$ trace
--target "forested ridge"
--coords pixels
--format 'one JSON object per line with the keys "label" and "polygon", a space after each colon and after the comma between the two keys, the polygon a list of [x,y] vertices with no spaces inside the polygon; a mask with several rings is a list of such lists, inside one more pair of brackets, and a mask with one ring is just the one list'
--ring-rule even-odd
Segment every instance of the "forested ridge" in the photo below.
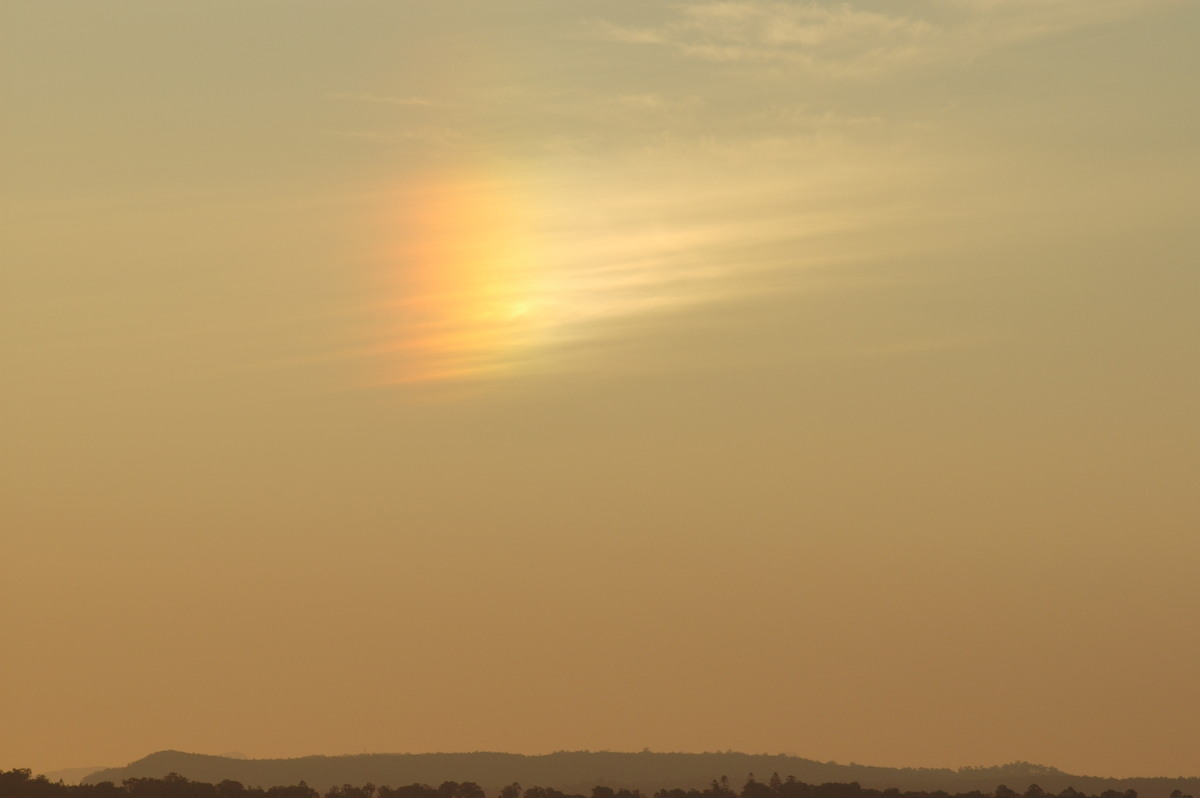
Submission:
{"label": "forested ridge", "polygon": [[[0,798],[489,798],[482,787],[473,782],[446,781],[437,786],[418,783],[393,788],[371,784],[333,786],[323,793],[302,782],[295,785],[266,787],[246,786],[235,780],[224,780],[216,784],[192,780],[173,772],[162,778],[128,778],[118,784],[108,781],[76,785],[54,782],[43,776],[34,776],[29,769],[0,770]],[[713,780],[707,789],[659,789],[651,798],[1139,798],[1135,790],[1110,790],[1090,795],[1069,787],[1056,794],[1047,792],[1034,783],[1021,793],[1002,785],[993,792],[902,791],[898,788],[878,789],[865,788],[856,782],[813,785],[774,773],[765,783],[749,774],[740,790],[733,789],[725,776]],[[513,783],[500,789],[493,798],[650,798],[637,789],[616,789],[606,786],[594,786],[588,795],[565,792],[550,787],[528,786]],[[1171,792],[1170,798],[1194,798],[1177,789]]]}
{"label": "forested ridge", "polygon": [[739,752],[645,752],[565,751],[537,755],[485,752],[311,756],[287,759],[252,759],[168,751],[156,752],[120,768],[99,769],[82,779],[89,783],[109,781],[119,785],[132,778],[162,778],[173,772],[194,781],[218,784],[226,780],[259,787],[300,784],[301,780],[324,795],[331,787],[349,784],[400,785],[458,783],[477,783],[488,796],[496,796],[507,784],[537,785],[571,795],[589,796],[595,786],[638,791],[647,798],[676,789],[703,794],[722,773],[741,779],[744,774],[785,774],[809,785],[857,783],[867,790],[954,795],[980,794],[991,797],[1004,784],[1021,796],[1034,784],[1050,795],[1059,795],[1069,788],[1086,795],[1120,794],[1133,790],[1142,798],[1168,798],[1176,789],[1182,794],[1200,795],[1200,778],[1109,778],[1069,774],[1056,768],[1021,761],[997,766],[950,768],[899,768],[825,762],[784,754],[751,754]]}

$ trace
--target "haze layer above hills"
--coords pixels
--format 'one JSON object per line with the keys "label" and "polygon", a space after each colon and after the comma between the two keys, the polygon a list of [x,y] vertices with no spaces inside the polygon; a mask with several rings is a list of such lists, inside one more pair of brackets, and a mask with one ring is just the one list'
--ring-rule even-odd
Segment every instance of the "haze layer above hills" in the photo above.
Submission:
{"label": "haze layer above hills", "polygon": [[991,795],[1000,784],[1022,793],[1033,783],[1054,794],[1070,787],[1087,794],[1135,789],[1140,798],[1167,798],[1175,788],[1190,794],[1200,793],[1200,778],[1143,778],[1113,779],[1068,774],[1051,767],[1022,763],[991,767],[952,769],[875,767],[853,764],[823,763],[794,756],[735,753],[676,753],[562,752],[533,756],[492,752],[315,756],[290,759],[242,759],[162,750],[121,768],[103,769],[84,778],[84,783],[119,782],[129,778],[161,778],[173,772],[192,780],[214,783],[229,779],[251,786],[293,785],[303,781],[320,791],[343,784],[405,785],[419,783],[436,785],[446,781],[474,781],[492,795],[513,782],[584,793],[597,785],[640,789],[647,796],[662,788],[702,788],[724,775],[737,785],[751,772],[763,780],[775,773],[809,783],[856,782],[868,788],[961,793],[977,790]]}

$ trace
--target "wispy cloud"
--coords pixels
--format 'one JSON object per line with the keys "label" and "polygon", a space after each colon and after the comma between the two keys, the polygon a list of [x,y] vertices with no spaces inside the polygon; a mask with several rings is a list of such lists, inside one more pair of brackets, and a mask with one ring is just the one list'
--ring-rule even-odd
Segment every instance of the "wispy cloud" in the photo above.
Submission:
{"label": "wispy cloud", "polygon": [[688,57],[722,63],[799,68],[828,76],[850,78],[875,76],[890,70],[963,60],[1015,43],[1080,27],[1118,20],[1176,0],[928,0],[906,4],[903,11],[885,13],[858,9],[846,3],[808,2],[780,2],[776,0],[734,0],[680,5],[672,19],[653,27],[625,26],[606,21],[598,23],[593,30],[595,38],[627,44],[666,47]]}
{"label": "wispy cloud", "polygon": [[[379,311],[388,321],[384,381],[435,383],[554,368],[578,356],[587,357],[680,318],[702,319],[707,309],[744,301],[747,306],[780,291],[814,290],[814,271],[952,248],[965,212],[981,213],[981,197],[996,193],[990,154],[947,145],[953,138],[937,134],[942,96],[909,117],[867,92],[848,98],[797,94],[794,81],[754,81],[750,99],[742,97],[746,70],[810,70],[848,80],[881,74],[892,68],[943,65],[1012,43],[1110,20],[1168,0],[1130,2],[915,0],[901,11],[865,11],[845,3],[732,0],[674,6],[665,19],[638,27],[599,23],[592,34],[621,46],[649,47],[731,68],[732,79],[711,82],[712,70],[702,69],[661,81],[518,82],[473,89],[453,113],[414,113],[423,123],[449,118],[470,135],[464,143],[428,135],[423,141],[471,155],[474,170],[425,176],[398,205],[396,254],[387,268],[402,283]],[[925,338],[872,353],[901,354],[958,345]]]}
{"label": "wispy cloud", "polygon": [[812,269],[856,262],[883,245],[891,255],[929,243],[899,235],[914,213],[930,216],[929,207],[908,197],[927,170],[924,163],[887,161],[863,151],[798,150],[788,143],[765,143],[726,148],[698,144],[652,159],[625,158],[603,163],[590,159],[558,159],[548,174],[457,180],[434,179],[411,188],[411,195],[396,202],[403,210],[397,258],[389,269],[402,278],[394,299],[379,309],[392,323],[382,381],[411,383],[473,380],[516,371],[544,371],[609,348],[681,314],[695,314],[701,308],[798,288]]}

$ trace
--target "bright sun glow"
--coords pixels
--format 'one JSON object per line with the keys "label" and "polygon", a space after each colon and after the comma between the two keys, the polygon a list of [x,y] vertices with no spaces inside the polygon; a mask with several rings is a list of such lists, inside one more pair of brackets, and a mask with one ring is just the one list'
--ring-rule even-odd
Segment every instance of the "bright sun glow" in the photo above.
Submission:
{"label": "bright sun glow", "polygon": [[404,240],[396,267],[399,274],[400,296],[394,304],[398,314],[395,337],[400,356],[400,371],[392,377],[398,382],[422,382],[474,376],[510,368],[521,360],[523,352],[537,341],[539,327],[545,322],[536,311],[546,303],[538,301],[540,265],[531,238],[528,210],[523,199],[500,181],[441,178],[426,181],[407,194],[401,217]]}
{"label": "bright sun glow", "polygon": [[[387,264],[394,293],[387,304],[389,361],[383,383],[426,383],[479,378],[549,368],[588,348],[573,345],[629,334],[635,318],[668,313],[749,290],[733,284],[745,259],[739,248],[779,240],[774,218],[756,213],[724,220],[706,211],[710,204],[725,201],[735,189],[719,181],[696,181],[693,176],[651,174],[618,178],[592,170],[576,173],[556,169],[551,177],[514,170],[428,175],[406,187],[392,216],[397,244]],[[794,250],[789,248],[786,265],[795,266]],[[788,227],[783,237],[795,238]]]}

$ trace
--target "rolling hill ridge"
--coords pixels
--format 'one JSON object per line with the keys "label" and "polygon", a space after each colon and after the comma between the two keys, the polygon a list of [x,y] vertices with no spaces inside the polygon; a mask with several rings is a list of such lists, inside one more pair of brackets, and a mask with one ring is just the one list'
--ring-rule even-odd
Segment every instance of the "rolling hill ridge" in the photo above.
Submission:
{"label": "rolling hill ridge", "polygon": [[1042,765],[1015,763],[995,767],[945,768],[892,768],[816,761],[794,756],[738,753],[558,752],[541,756],[489,752],[315,756],[287,759],[245,759],[161,750],[124,767],[100,770],[83,778],[83,783],[115,782],[131,778],[160,778],[175,772],[191,780],[215,783],[228,779],[252,786],[294,785],[302,781],[322,792],[336,785],[369,783],[396,787],[416,783],[436,785],[446,781],[476,782],[491,796],[512,782],[586,794],[596,785],[641,790],[644,795],[671,788],[703,788],[725,775],[736,788],[751,773],[764,780],[774,773],[811,784],[856,782],[867,788],[908,791],[983,792],[991,795],[1001,784],[1022,794],[1032,784],[1054,794],[1070,787],[1088,795],[1135,790],[1140,798],[1168,798],[1174,789],[1192,795],[1200,794],[1200,778],[1109,778],[1075,775]]}

